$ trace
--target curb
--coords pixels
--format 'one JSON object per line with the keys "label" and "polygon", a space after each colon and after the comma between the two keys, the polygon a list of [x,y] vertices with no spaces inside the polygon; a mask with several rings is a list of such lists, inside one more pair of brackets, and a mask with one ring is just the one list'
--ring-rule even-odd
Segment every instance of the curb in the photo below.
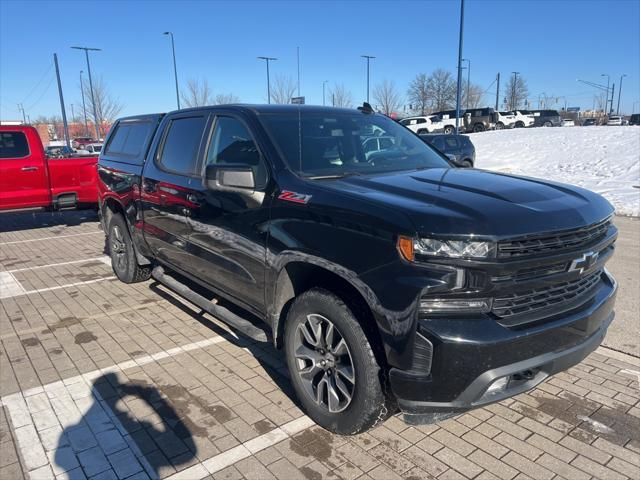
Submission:
{"label": "curb", "polygon": [[621,361],[640,368],[640,358],[606,347],[602,346],[597,348],[596,353]]}

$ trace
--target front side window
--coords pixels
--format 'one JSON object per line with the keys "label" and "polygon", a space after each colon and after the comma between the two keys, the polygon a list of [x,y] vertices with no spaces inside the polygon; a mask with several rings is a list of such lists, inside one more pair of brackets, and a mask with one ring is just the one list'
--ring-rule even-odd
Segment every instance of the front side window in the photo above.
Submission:
{"label": "front side window", "polygon": [[219,116],[217,118],[207,154],[206,165],[228,165],[249,166],[253,169],[256,187],[262,187],[266,183],[267,177],[266,166],[253,139],[245,125],[239,120],[233,117]]}
{"label": "front side window", "polygon": [[15,158],[20,158],[28,156],[30,152],[26,136],[23,132],[0,132],[0,159]]}
{"label": "front side window", "polygon": [[446,139],[446,144],[449,150],[450,149],[456,149],[458,146],[456,138],[449,136]]}
{"label": "front side window", "polygon": [[199,148],[207,120],[204,116],[178,118],[171,121],[159,159],[160,165],[165,169],[179,174],[188,175],[194,175],[196,171],[197,159]]}
{"label": "front side window", "polygon": [[[383,115],[361,113],[356,111],[323,113],[304,112],[300,115],[293,113],[267,113],[259,117],[292,171],[304,176],[313,177],[338,176],[353,174],[363,174],[432,168],[449,168],[448,164],[431,148],[409,131]],[[376,145],[377,149],[372,148],[371,137],[385,138],[384,142]]]}

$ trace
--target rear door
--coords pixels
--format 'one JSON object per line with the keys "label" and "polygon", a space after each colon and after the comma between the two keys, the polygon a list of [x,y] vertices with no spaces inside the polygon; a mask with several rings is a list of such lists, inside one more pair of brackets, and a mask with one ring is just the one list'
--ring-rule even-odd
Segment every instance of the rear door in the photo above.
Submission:
{"label": "rear door", "polygon": [[209,114],[205,111],[183,113],[170,116],[163,124],[163,132],[144,168],[140,195],[144,219],[144,236],[147,243],[158,259],[186,271],[192,271],[193,256],[188,250],[188,238],[191,232],[191,227],[188,220],[194,210],[200,207],[198,191],[201,187],[199,168],[204,135],[209,119]]}
{"label": "rear door", "polygon": [[50,194],[44,153],[38,136],[35,130],[23,129],[1,129],[0,134],[0,209],[10,209],[44,207],[50,205]]}
{"label": "rear door", "polygon": [[458,163],[461,161],[461,146],[459,140],[455,135],[449,135],[444,138],[445,150],[444,150],[446,154],[455,156],[455,162]]}

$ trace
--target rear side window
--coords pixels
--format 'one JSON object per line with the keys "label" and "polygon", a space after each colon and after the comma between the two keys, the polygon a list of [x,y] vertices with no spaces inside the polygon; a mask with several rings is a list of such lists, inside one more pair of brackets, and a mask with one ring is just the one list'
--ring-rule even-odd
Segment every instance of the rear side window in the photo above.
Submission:
{"label": "rear side window", "polygon": [[113,133],[105,150],[106,155],[120,156],[137,157],[141,155],[152,131],[153,125],[149,122],[123,122],[118,125]]}
{"label": "rear side window", "polygon": [[195,175],[199,148],[207,121],[207,117],[202,116],[196,117],[178,118],[171,121],[159,159],[160,165],[165,169],[172,172],[185,175]]}
{"label": "rear side window", "polygon": [[15,158],[19,158],[28,156],[30,152],[27,140],[25,134],[21,132],[0,132],[0,159]]}
{"label": "rear side window", "polygon": [[449,136],[447,138],[446,136],[446,141],[447,149],[454,149],[458,148],[458,146],[456,138]]}

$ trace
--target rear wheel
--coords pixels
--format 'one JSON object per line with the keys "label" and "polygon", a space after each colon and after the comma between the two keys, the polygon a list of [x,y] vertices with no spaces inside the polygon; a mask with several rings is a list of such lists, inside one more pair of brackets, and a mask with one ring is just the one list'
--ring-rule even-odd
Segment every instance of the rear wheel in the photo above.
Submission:
{"label": "rear wheel", "polygon": [[498,122],[496,125],[496,130],[501,130],[505,128],[505,126],[502,122]]}
{"label": "rear wheel", "polygon": [[471,161],[469,160],[464,160],[462,163],[463,167],[466,168],[473,168],[473,165]]}
{"label": "rear wheel", "polygon": [[476,123],[473,128],[473,131],[476,132],[483,132],[485,129],[484,125],[481,123]]}
{"label": "rear wheel", "polygon": [[417,134],[425,134],[429,133],[427,129],[419,129],[417,132]]}
{"label": "rear wheel", "polygon": [[294,302],[288,314],[285,330],[285,349],[287,362],[294,389],[307,414],[319,425],[332,432],[340,434],[356,434],[366,430],[388,417],[390,403],[382,388],[383,372],[378,363],[368,339],[355,316],[340,298],[329,292],[321,289],[312,289],[299,296]]}
{"label": "rear wheel", "polygon": [[545,121],[547,122],[544,122],[543,126],[546,127],[552,127],[552,123],[549,121]]}
{"label": "rear wheel", "polygon": [[110,220],[108,234],[108,241],[109,251],[114,272],[120,281],[127,283],[134,283],[147,280],[150,276],[151,270],[150,266],[141,266],[137,263],[133,244],[124,218],[119,214],[114,214]]}
{"label": "rear wheel", "polygon": [[454,126],[448,125],[444,127],[444,133],[447,134],[453,134],[455,130]]}

